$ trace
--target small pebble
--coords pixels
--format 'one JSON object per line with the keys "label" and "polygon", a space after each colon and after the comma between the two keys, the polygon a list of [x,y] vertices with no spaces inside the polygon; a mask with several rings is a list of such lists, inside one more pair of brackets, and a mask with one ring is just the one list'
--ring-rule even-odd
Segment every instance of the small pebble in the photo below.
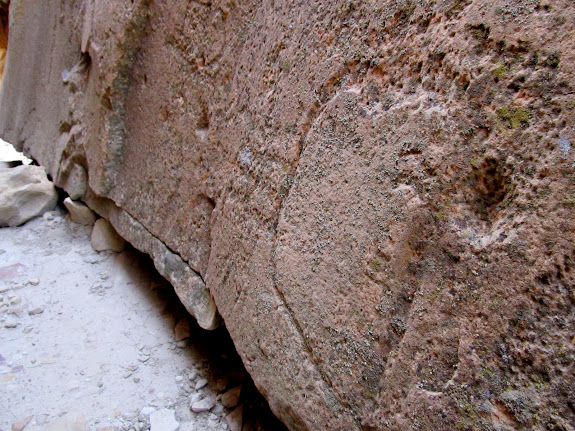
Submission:
{"label": "small pebble", "polygon": [[5,320],[4,327],[7,328],[15,328],[19,325],[18,324],[16,321],[12,320],[7,320],[6,322]]}
{"label": "small pebble", "polygon": [[39,279],[35,278],[33,278],[28,280],[28,284],[35,286],[39,284]]}
{"label": "small pebble", "polygon": [[187,339],[183,339],[185,340],[178,341],[176,345],[177,348],[183,349],[187,347],[188,347],[188,341]]}
{"label": "small pebble", "polygon": [[208,384],[208,380],[204,379],[199,379],[195,386],[196,391],[197,390],[202,389],[204,387]]}
{"label": "small pebble", "polygon": [[134,377],[133,380],[135,383],[139,383],[141,379],[138,377]]}
{"label": "small pebble", "polygon": [[44,309],[41,307],[36,307],[36,308],[29,310],[28,313],[31,316],[40,314],[44,312]]}
{"label": "small pebble", "polygon": [[183,381],[183,377],[181,376],[176,376],[175,379],[176,382],[181,382]]}
{"label": "small pebble", "polygon": [[191,405],[191,410],[196,413],[208,411],[212,409],[215,405],[216,401],[215,397],[208,397],[196,402]]}
{"label": "small pebble", "polygon": [[238,404],[242,388],[241,385],[230,389],[222,395],[221,400],[223,405],[227,408],[232,408],[237,406]]}
{"label": "small pebble", "polygon": [[148,416],[156,410],[154,407],[149,406],[147,407],[142,408],[140,412],[140,416]]}
{"label": "small pebble", "polygon": [[194,370],[189,373],[188,378],[190,381],[194,381],[197,377],[197,372]]}
{"label": "small pebble", "polygon": [[190,398],[190,406],[197,402],[201,400],[203,396],[201,393],[194,393]]}
{"label": "small pebble", "polygon": [[190,337],[191,333],[188,319],[186,318],[185,318],[180,320],[177,324],[174,329],[175,341],[179,342],[189,337]]}

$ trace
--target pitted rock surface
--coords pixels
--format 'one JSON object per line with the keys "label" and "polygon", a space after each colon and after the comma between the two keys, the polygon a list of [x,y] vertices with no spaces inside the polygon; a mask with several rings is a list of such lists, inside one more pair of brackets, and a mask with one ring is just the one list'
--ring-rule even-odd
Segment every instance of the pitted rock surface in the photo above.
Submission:
{"label": "pitted rock surface", "polygon": [[223,319],[249,372],[277,415],[293,430],[520,429],[574,429],[572,394],[574,389],[574,235],[575,47],[575,8],[571,0],[419,1],[246,1],[224,0],[180,2],[166,0],[70,1],[64,5],[38,0],[21,0],[11,6],[10,42],[0,113],[0,133],[48,169],[56,184],[112,222],[122,237],[150,255],[203,327],[214,328]]}

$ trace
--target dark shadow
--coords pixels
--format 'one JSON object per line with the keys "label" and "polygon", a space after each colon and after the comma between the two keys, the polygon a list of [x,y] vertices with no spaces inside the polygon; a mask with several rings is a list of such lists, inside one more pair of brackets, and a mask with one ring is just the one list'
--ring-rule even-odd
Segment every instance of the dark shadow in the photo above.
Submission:
{"label": "dark shadow", "polygon": [[[194,362],[203,362],[208,371],[208,377],[209,385],[217,389],[220,394],[231,388],[242,385],[239,405],[243,406],[243,424],[242,431],[287,431],[287,429],[272,413],[265,398],[259,393],[245,368],[229,334],[224,326],[212,331],[207,331],[199,327],[195,320],[187,311],[179,299],[170,283],[157,272],[150,257],[129,246],[129,252],[134,258],[127,270],[137,278],[154,280],[152,289],[145,292],[151,303],[161,308],[160,312],[167,325],[187,319],[189,323],[191,336],[178,344],[178,348]],[[142,288],[138,282],[133,285]],[[229,414],[234,409],[229,409]]]}

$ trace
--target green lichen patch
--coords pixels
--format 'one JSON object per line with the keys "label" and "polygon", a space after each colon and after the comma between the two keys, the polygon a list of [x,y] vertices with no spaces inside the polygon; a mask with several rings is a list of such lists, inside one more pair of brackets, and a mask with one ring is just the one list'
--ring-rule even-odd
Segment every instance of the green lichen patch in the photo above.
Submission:
{"label": "green lichen patch", "polygon": [[507,106],[499,108],[496,112],[497,117],[501,125],[506,128],[511,129],[515,129],[521,126],[528,126],[530,120],[532,116],[530,110],[525,107],[516,107]]}
{"label": "green lichen patch", "polygon": [[558,67],[560,63],[561,57],[560,53],[558,52],[553,52],[548,55],[544,62],[545,66],[554,69]]}
{"label": "green lichen patch", "polygon": [[484,41],[488,39],[491,31],[490,26],[487,25],[483,23],[478,23],[480,24],[466,24],[465,28],[471,32],[471,33],[477,40]]}
{"label": "green lichen patch", "polygon": [[508,74],[509,70],[507,66],[503,63],[502,62],[498,64],[498,66],[494,69],[493,73],[496,78],[500,79],[505,78]]}

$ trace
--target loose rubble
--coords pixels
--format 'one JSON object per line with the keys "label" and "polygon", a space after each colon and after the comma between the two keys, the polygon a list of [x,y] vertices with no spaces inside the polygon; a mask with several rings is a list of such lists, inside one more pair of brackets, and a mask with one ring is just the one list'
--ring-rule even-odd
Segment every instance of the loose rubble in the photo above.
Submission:
{"label": "loose rubble", "polygon": [[[256,429],[275,430],[285,429],[271,413],[258,393],[239,394],[239,387],[253,386],[225,331],[203,331],[192,321],[166,281],[156,273],[150,260],[132,250],[118,252],[93,250],[91,246],[92,226],[75,223],[60,208],[49,213],[51,217],[37,217],[21,227],[0,229],[0,406],[0,430],[5,431],[189,431],[193,430],[212,431],[229,429],[230,414],[237,411],[227,407],[245,403],[251,407],[252,416],[244,418]],[[183,348],[176,348],[181,342],[187,342]]]}

